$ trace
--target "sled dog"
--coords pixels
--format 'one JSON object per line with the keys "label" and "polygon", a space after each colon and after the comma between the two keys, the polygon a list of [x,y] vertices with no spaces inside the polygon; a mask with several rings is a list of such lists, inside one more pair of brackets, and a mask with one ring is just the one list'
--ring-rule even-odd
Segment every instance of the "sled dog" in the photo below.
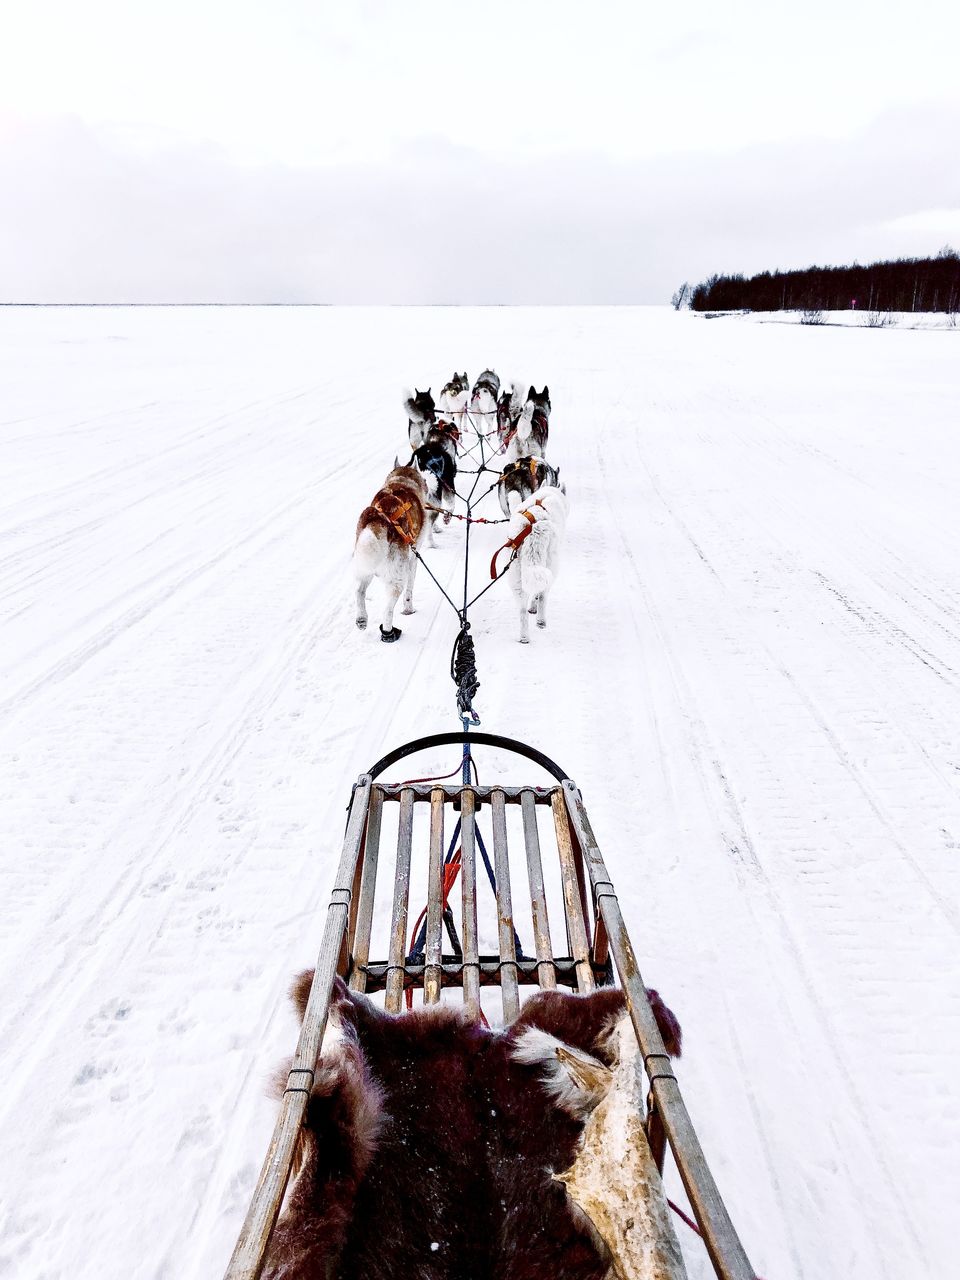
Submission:
{"label": "sled dog", "polygon": [[465,371],[463,374],[455,373],[441,391],[437,411],[437,416],[440,422],[446,422],[454,426],[459,431],[463,430],[470,388],[468,375]]}
{"label": "sled dog", "polygon": [[508,527],[511,545],[517,547],[517,556],[511,574],[520,612],[520,644],[529,643],[529,614],[536,614],[538,628],[546,627],[546,600],[558,570],[559,552],[567,516],[568,506],[566,495],[559,487],[545,486],[533,493],[528,501],[515,512]]}
{"label": "sled dog", "polygon": [[523,457],[507,464],[503,467],[497,488],[500,504],[505,516],[510,517],[531,495],[544,486],[556,487],[565,490],[559,479],[559,468],[555,468],[541,458],[533,457]]}
{"label": "sled dog", "polygon": [[477,415],[476,428],[485,433],[492,431],[496,425],[497,409],[500,390],[500,380],[496,372],[488,368],[475,380],[470,399],[471,414]]}
{"label": "sled dog", "polygon": [[531,385],[517,425],[516,438],[518,454],[545,457],[549,430],[549,420],[551,409],[549,390],[547,386],[538,394]]}
{"label": "sled dog", "polygon": [[402,633],[393,623],[394,610],[400,595],[404,594],[403,614],[414,613],[412,595],[417,562],[414,552],[423,540],[427,529],[425,507],[427,489],[421,473],[413,467],[397,466],[388,476],[368,507],[364,509],[358,521],[352,569],[356,580],[356,626],[363,630],[367,625],[366,592],[373,578],[380,578],[386,591],[386,601],[380,630],[382,641],[389,643],[398,640]]}
{"label": "sled dog", "polygon": [[497,427],[498,451],[504,455],[505,461],[514,461],[518,455],[516,437],[518,424],[524,405],[524,396],[519,383],[514,383],[507,386],[501,393],[497,403]]}
{"label": "sled dog", "polygon": [[422,392],[416,389],[413,396],[408,394],[403,401],[408,420],[408,436],[411,450],[415,450],[424,443],[428,429],[436,423],[435,405],[430,388]]}
{"label": "sled dog", "polygon": [[[445,523],[449,523],[456,495],[455,486],[457,471],[457,448],[459,433],[456,427],[442,421],[427,429],[423,443],[414,452],[414,462],[424,477],[430,505],[443,507]],[[431,539],[438,512],[431,510],[427,513]]]}

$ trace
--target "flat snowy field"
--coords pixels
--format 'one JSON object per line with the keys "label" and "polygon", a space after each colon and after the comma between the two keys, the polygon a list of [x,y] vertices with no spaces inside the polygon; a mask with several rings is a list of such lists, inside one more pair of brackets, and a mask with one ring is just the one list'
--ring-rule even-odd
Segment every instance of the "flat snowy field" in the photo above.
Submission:
{"label": "flat snowy field", "polygon": [[[0,693],[0,1065],[0,1275],[33,1280],[219,1276],[229,1255],[273,1122],[264,1080],[296,1036],[284,994],[292,974],[315,957],[351,782],[387,749],[423,732],[456,728],[448,670],[454,618],[423,574],[401,643],[388,647],[353,626],[349,561],[355,520],[406,441],[401,387],[439,387],[456,367],[549,383],[554,401],[550,453],[568,483],[572,518],[548,628],[521,649],[509,583],[488,593],[475,615],[484,727],[538,744],[577,779],[619,890],[646,978],[676,1009],[687,1033],[680,1083],[752,1263],[767,1280],[909,1280],[955,1274],[960,1022],[960,334],[708,321],[667,310],[0,309],[2,689]],[[457,581],[464,526],[453,524],[430,559],[444,583]],[[475,573],[480,586],[499,530],[479,530]],[[487,775],[530,781],[529,769],[480,758]],[[678,1223],[694,1277],[707,1274],[700,1244]],[[457,761],[419,757],[417,773]]]}

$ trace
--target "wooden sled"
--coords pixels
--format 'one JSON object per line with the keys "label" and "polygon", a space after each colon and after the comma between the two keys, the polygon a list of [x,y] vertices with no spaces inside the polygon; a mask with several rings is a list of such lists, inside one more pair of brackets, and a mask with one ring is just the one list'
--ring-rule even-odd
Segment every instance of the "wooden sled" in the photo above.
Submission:
{"label": "wooden sled", "polygon": [[[426,1004],[439,1003],[442,992],[461,991],[463,1005],[477,1018],[499,998],[504,1024],[520,1013],[520,986],[569,987],[582,993],[619,979],[649,1086],[643,1127],[653,1160],[661,1172],[668,1142],[715,1271],[722,1280],[754,1280],[754,1273],[719,1195],[685,1105],[650,1005],[613,885],[596,842],[578,788],[552,760],[521,742],[491,734],[451,732],[418,739],[389,753],[355,783],[314,980],[273,1136],[225,1280],[258,1280],[283,1199],[326,1022],[333,980],[339,974],[354,991],[382,997],[387,1011],[398,1013],[416,995]],[[556,781],[547,786],[465,785],[431,781],[399,783],[377,781],[390,766],[413,753],[440,746],[465,744],[508,750],[535,763]],[[458,828],[461,868],[456,889],[444,907],[444,872],[447,823]],[[425,904],[425,926],[408,946],[411,902]],[[559,862],[559,881],[542,873],[547,842]],[[525,875],[510,863],[510,842],[524,850]],[[566,953],[556,955],[552,937],[563,931]],[[487,852],[480,825],[492,832],[492,852]],[[495,938],[496,953],[480,950],[483,939]],[[425,846],[427,858],[414,857]],[[396,841],[383,838],[395,829]]]}

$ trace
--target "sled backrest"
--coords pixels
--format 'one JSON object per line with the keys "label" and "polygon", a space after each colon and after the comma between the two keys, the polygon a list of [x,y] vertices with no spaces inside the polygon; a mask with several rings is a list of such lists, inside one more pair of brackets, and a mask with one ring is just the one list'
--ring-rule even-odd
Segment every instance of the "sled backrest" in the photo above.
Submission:
{"label": "sled backrest", "polygon": [[[603,925],[591,916],[582,854],[571,833],[562,788],[373,783],[371,787],[367,823],[355,878],[356,892],[338,968],[353,990],[371,995],[384,991],[386,1010],[397,1013],[416,991],[427,1004],[460,999],[474,1017],[483,1006],[490,1019],[510,1023],[520,1011],[520,986],[569,987],[584,992],[612,979]],[[417,904],[425,906],[425,923],[417,930]],[[492,987],[499,989],[501,1008],[491,1005]],[[554,936],[565,940],[555,955]],[[389,928],[383,910],[390,905]]]}

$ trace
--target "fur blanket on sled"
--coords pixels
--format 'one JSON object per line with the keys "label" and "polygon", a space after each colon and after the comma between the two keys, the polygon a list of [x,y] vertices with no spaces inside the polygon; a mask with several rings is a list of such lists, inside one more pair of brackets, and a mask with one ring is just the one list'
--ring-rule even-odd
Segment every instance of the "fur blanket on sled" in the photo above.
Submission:
{"label": "fur blanket on sled", "polygon": [[[621,992],[607,988],[583,997],[544,990],[528,1000],[516,1022],[504,1032],[489,1031],[459,1011],[439,1006],[394,1017],[336,980],[326,1038],[309,1103],[295,1170],[263,1275],[269,1280],[602,1280],[608,1271],[603,1244],[554,1174],[571,1166],[586,1118],[601,1096],[615,1049],[615,1029],[625,1010]],[[655,992],[649,993],[668,1051],[680,1052],[680,1026]],[[313,976],[311,970],[297,978],[292,994],[302,1017]],[[286,1072],[277,1077],[282,1092]]]}

